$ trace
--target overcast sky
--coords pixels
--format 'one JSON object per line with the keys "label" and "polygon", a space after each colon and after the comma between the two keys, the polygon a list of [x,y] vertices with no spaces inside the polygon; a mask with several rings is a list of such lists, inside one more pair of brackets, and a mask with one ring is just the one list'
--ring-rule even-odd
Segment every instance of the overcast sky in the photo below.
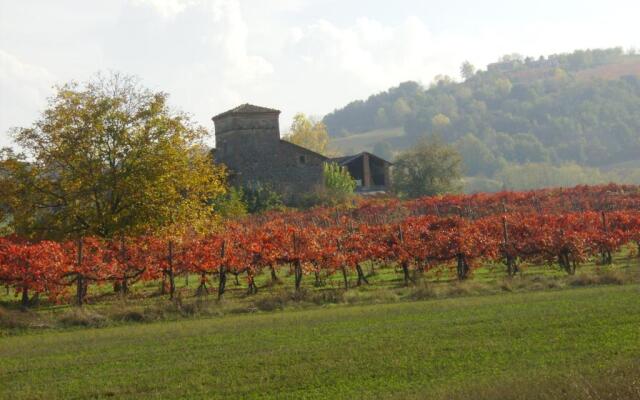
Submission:
{"label": "overcast sky", "polygon": [[282,109],[281,125],[286,129],[293,114],[299,112],[320,116],[355,99],[364,98],[408,79],[429,83],[437,73],[458,76],[459,66],[465,59],[482,68],[507,52],[535,56],[571,51],[578,48],[640,47],[640,0],[594,0],[434,0],[96,0],[0,0],[0,145],[9,144],[8,127],[29,125],[42,110],[54,84],[74,80],[85,81],[99,71],[115,70],[139,76],[145,86],[170,93],[172,105],[191,114],[197,122],[212,129],[211,116],[242,103],[248,102]]}

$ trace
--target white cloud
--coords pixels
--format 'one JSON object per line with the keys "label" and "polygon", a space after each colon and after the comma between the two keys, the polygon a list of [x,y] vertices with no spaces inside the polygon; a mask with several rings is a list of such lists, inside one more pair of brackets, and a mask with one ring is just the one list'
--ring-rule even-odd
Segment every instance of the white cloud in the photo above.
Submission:
{"label": "white cloud", "polygon": [[[505,53],[517,52],[534,56],[578,48],[639,45],[640,29],[633,19],[634,13],[618,11],[612,6],[607,13],[580,13],[567,6],[554,18],[548,18],[543,6],[537,19],[528,15],[522,6],[501,7],[499,14],[486,5],[481,7],[468,0],[464,6],[428,7],[418,2],[395,0],[392,6],[381,0],[342,2],[335,0],[114,0],[90,3],[83,0],[66,0],[62,5],[46,0],[12,2],[0,0],[0,102],[0,129],[30,123],[42,109],[53,81],[73,79],[84,80],[93,72],[111,69],[141,76],[144,85],[170,93],[173,105],[190,113],[204,126],[211,127],[211,116],[245,101],[283,109],[282,126],[286,127],[294,113],[323,114],[350,101],[363,98],[406,80],[417,80],[428,84],[436,74],[458,75],[458,65],[467,59],[480,68]],[[477,10],[461,13],[457,8]],[[596,25],[607,29],[592,29]],[[593,9],[597,2],[590,0]]]}
{"label": "white cloud", "polygon": [[340,27],[326,20],[320,20],[305,27],[298,27],[291,43],[292,53],[299,59],[312,66],[316,73],[332,74],[336,78],[348,76],[351,82],[356,81],[369,88],[378,88],[387,87],[409,79],[428,80],[441,71],[443,60],[438,57],[441,52],[430,31],[422,21],[415,17],[409,17],[400,24],[393,26],[385,25],[371,18],[358,18],[352,26]]}
{"label": "white cloud", "polygon": [[213,50],[217,57],[221,57],[225,65],[223,78],[234,83],[247,83],[273,72],[273,66],[264,58],[256,55],[252,55],[248,53],[249,30],[237,0],[220,0],[214,2],[212,8],[212,23],[216,28],[212,34]]}
{"label": "white cloud", "polygon": [[193,4],[193,0],[133,0],[133,4],[143,6],[147,6],[152,8],[156,12],[165,18],[172,18],[183,12],[189,5]]}
{"label": "white cloud", "polygon": [[55,77],[45,68],[24,62],[13,55],[0,49],[0,145],[9,145],[9,138],[6,134],[9,128],[16,126],[28,126],[36,119],[51,92],[51,86],[55,81]]}

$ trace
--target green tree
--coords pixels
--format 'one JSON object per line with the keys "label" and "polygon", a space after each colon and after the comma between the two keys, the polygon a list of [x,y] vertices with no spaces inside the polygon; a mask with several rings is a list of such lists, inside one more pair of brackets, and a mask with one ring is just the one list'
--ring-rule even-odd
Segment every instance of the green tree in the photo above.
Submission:
{"label": "green tree", "polygon": [[356,181],[351,176],[346,168],[335,163],[325,163],[323,167],[323,174],[325,186],[328,190],[334,193],[345,194],[352,194],[356,187]]}
{"label": "green tree", "polygon": [[431,122],[432,128],[434,132],[438,134],[442,134],[446,128],[447,129],[450,126],[451,122],[449,118],[445,115],[441,113],[439,113],[432,117]]}
{"label": "green tree", "polygon": [[302,113],[299,113],[294,116],[294,119],[289,131],[285,136],[284,139],[290,142],[321,154],[328,156],[334,155],[328,147],[329,141],[329,136],[326,127],[322,121],[316,121]]}
{"label": "green tree", "polygon": [[463,62],[463,63],[460,68],[460,72],[462,77],[465,81],[471,78],[475,75],[476,71],[476,68],[468,61]]}
{"label": "green tree", "polygon": [[482,175],[490,177],[504,164],[504,160],[496,158],[488,147],[474,135],[470,133],[461,138],[455,143],[455,147],[461,155],[465,166],[465,173],[471,176]]}
{"label": "green tree", "polygon": [[461,189],[462,159],[460,155],[453,146],[445,144],[441,139],[435,136],[431,136],[422,139],[410,149],[402,153],[396,158],[393,173],[393,180],[395,189],[400,196],[411,198],[435,195],[448,192],[456,192]]}
{"label": "green tree", "polygon": [[401,97],[396,99],[392,106],[392,110],[393,118],[396,123],[401,123],[407,115],[411,114],[411,108],[409,104],[405,98]]}
{"label": "green tree", "polygon": [[13,129],[14,140],[24,152],[24,158],[30,162],[19,162],[18,157],[13,157],[2,177],[20,189],[11,208],[19,218],[14,219],[20,229],[42,236],[91,235],[109,237],[162,229],[173,232],[177,229],[206,229],[217,217],[210,200],[226,192],[224,168],[212,164],[209,151],[200,143],[207,130],[193,124],[185,114],[170,111],[165,93],[150,91],[141,87],[134,78],[113,73],[108,76],[98,76],[86,84],[69,83],[59,87],[40,119],[28,128]]}
{"label": "green tree", "polygon": [[260,183],[255,183],[242,189],[242,198],[249,213],[259,213],[272,210],[281,210],[285,208],[284,204],[280,195],[272,188],[268,185],[264,185]]}

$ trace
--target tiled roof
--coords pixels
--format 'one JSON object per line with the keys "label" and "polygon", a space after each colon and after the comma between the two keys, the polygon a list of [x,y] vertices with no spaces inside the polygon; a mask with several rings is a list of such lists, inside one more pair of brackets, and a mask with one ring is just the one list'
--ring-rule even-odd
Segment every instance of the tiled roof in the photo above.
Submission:
{"label": "tiled roof", "polygon": [[275,113],[279,114],[280,110],[264,107],[254,105],[246,103],[224,112],[213,117],[214,120],[225,116],[236,114],[271,114]]}

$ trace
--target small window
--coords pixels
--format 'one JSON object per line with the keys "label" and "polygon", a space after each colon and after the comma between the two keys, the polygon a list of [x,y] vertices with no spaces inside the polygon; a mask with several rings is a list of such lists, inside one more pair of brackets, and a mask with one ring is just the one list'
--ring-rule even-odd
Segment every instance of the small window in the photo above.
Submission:
{"label": "small window", "polygon": [[301,164],[305,164],[306,162],[306,156],[304,155],[300,155],[299,158],[299,163]]}

